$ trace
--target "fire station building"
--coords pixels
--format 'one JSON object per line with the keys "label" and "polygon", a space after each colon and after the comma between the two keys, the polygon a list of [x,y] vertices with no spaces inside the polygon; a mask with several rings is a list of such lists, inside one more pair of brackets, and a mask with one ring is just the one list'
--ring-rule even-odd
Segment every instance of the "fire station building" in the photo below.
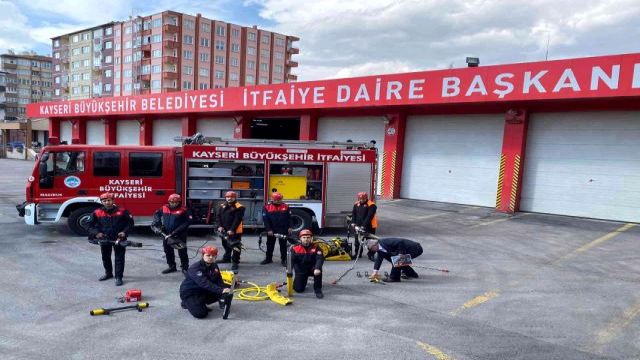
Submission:
{"label": "fire station building", "polygon": [[209,137],[334,141],[376,141],[379,150],[378,193],[385,199],[405,198],[493,207],[504,212],[525,211],[635,222],[640,222],[640,66],[640,54],[618,55],[397,74],[283,84],[30,104],[27,110],[29,117],[50,117],[50,134],[70,143],[103,144],[178,145],[173,138],[199,132]]}

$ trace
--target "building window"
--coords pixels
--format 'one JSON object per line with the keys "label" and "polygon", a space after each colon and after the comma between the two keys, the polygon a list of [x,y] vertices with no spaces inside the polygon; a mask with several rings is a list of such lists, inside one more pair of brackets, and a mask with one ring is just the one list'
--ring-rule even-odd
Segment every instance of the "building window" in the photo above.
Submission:
{"label": "building window", "polygon": [[55,96],[60,96],[60,89],[56,89],[54,90]]}
{"label": "building window", "polygon": [[88,54],[90,52],[90,48],[89,46],[86,46],[82,47],[82,53],[84,54]]}
{"label": "building window", "polygon": [[266,63],[261,63],[260,65],[260,69],[263,71],[268,71],[268,64]]}
{"label": "building window", "polygon": [[160,89],[161,85],[161,81],[159,80],[155,80],[151,81],[151,88],[154,89]]}
{"label": "building window", "polygon": [[58,72],[59,70],[60,72],[60,65],[58,64],[56,64],[54,68],[54,71]]}
{"label": "building window", "polygon": [[141,67],[141,74],[149,74],[150,72],[151,66],[149,65],[145,65]]}
{"label": "building window", "polygon": [[131,92],[132,88],[132,84],[131,83],[128,83],[124,84],[124,91],[126,91]]}
{"label": "building window", "polygon": [[216,34],[219,36],[225,36],[225,27],[220,25],[216,27]]}
{"label": "building window", "polygon": [[261,49],[261,56],[264,57],[269,57],[270,53],[269,55],[269,50],[267,49]]}
{"label": "building window", "polygon": [[201,27],[202,32],[209,33],[210,31],[210,24],[208,23],[203,23],[202,22]]}
{"label": "building window", "polygon": [[248,61],[247,62],[247,68],[249,69],[253,69],[251,70],[255,69],[255,61],[250,60]]}
{"label": "building window", "polygon": [[239,37],[240,37],[240,30],[238,29],[232,29],[232,37],[236,38]]}
{"label": "building window", "polygon": [[201,90],[208,89],[208,83],[200,83],[199,85],[199,89]]}
{"label": "building window", "polygon": [[114,78],[119,79],[121,76],[121,72],[119,70],[115,70],[114,74]]}
{"label": "building window", "polygon": [[230,65],[236,67],[240,66],[239,65],[239,59],[237,58],[230,58]]}
{"label": "building window", "polygon": [[162,40],[162,35],[158,34],[152,36],[151,41],[153,43],[160,43]]}
{"label": "building window", "polygon": [[153,65],[152,68],[152,73],[160,73],[161,71],[161,65]]}
{"label": "building window", "polygon": [[77,35],[73,35],[72,38],[72,42],[75,43],[79,42],[79,35],[75,34]]}
{"label": "building window", "polygon": [[231,46],[231,51],[234,52],[238,53],[240,50],[240,45],[238,44],[232,43]]}
{"label": "building window", "polygon": [[200,53],[200,61],[204,62],[208,62],[209,60],[209,54],[204,53]]}
{"label": "building window", "polygon": [[255,83],[255,79],[253,75],[247,75],[245,79],[247,80],[245,82],[248,84],[253,84]]}
{"label": "building window", "polygon": [[60,42],[59,39],[57,39],[53,41],[53,45],[54,47],[58,47],[60,46]]}
{"label": "building window", "polygon": [[112,71],[111,69],[107,69],[106,71],[105,69],[105,77],[110,78],[111,78],[113,74],[112,75]]}
{"label": "building window", "polygon": [[132,46],[132,41],[126,41],[125,44],[124,48],[127,49],[131,48]]}
{"label": "building window", "polygon": [[127,26],[126,28],[125,26],[125,34],[131,34],[132,32],[132,28],[131,26]]}
{"label": "building window", "polygon": [[247,53],[250,55],[255,55],[256,53],[256,48],[254,47],[248,47],[247,49]]}
{"label": "building window", "polygon": [[117,85],[114,85],[114,94],[119,94],[121,89],[121,86],[119,84],[115,84]]}
{"label": "building window", "polygon": [[275,52],[274,55],[275,59],[283,60],[282,59],[284,58],[284,54],[281,52]]}
{"label": "building window", "polygon": [[105,35],[112,35],[113,31],[114,30],[110,27],[108,28],[106,28],[105,31]]}
{"label": "building window", "polygon": [[75,48],[73,49],[72,50],[72,55],[75,56],[79,55],[81,51],[81,48]]}
{"label": "building window", "polygon": [[233,72],[232,71],[229,75],[230,80],[237,81],[239,78],[238,73]]}
{"label": "building window", "polygon": [[209,47],[209,39],[207,38],[201,38],[200,41],[200,46],[205,47]]}
{"label": "building window", "polygon": [[224,79],[224,72],[222,71],[217,70],[216,72],[215,70],[215,78],[218,79]]}
{"label": "building window", "polygon": [[183,89],[187,90],[191,90],[193,88],[192,85],[191,81],[184,81],[183,84]]}
{"label": "building window", "polygon": [[215,49],[218,50],[224,50],[224,41],[217,40],[215,43]]}
{"label": "building window", "polygon": [[113,44],[111,41],[108,41],[104,43],[105,49],[111,49]]}
{"label": "building window", "polygon": [[132,76],[132,70],[130,69],[126,69],[125,71],[124,69],[123,77],[126,78],[131,78]]}
{"label": "building window", "polygon": [[184,50],[183,53],[183,58],[186,59],[193,59],[193,52],[188,50]]}
{"label": "building window", "polygon": [[110,55],[106,56],[105,55],[105,59],[104,62],[107,63],[112,63],[112,56]]}
{"label": "building window", "polygon": [[90,73],[86,72],[88,73],[82,73],[82,79],[86,81],[91,80],[91,76]]}
{"label": "building window", "polygon": [[248,34],[248,40],[253,41],[257,40],[256,39],[256,33],[250,32]]}
{"label": "building window", "polygon": [[77,82],[80,81],[81,77],[81,74],[72,74],[72,80],[73,82]]}
{"label": "building window", "polygon": [[84,61],[83,59],[83,66],[86,67],[90,67],[91,64],[89,59],[85,59]]}
{"label": "building window", "polygon": [[191,66],[183,66],[183,74],[188,75],[192,75],[193,73],[193,67]]}
{"label": "building window", "polygon": [[277,73],[283,73],[283,66],[281,65],[275,65],[274,68],[274,72]]}
{"label": "building window", "polygon": [[269,40],[270,36],[268,35],[262,35],[262,43],[265,44],[269,44]]}
{"label": "building window", "polygon": [[268,84],[268,78],[266,77],[260,77],[259,80],[259,84]]}
{"label": "building window", "polygon": [[161,27],[162,23],[162,19],[158,18],[152,21],[152,27],[155,28]]}
{"label": "building window", "polygon": [[82,93],[84,94],[88,94],[90,91],[90,86],[86,85],[82,87]]}
{"label": "building window", "polygon": [[155,49],[154,51],[153,49],[152,56],[153,58],[157,58],[162,57],[162,50],[160,49]]}
{"label": "building window", "polygon": [[110,92],[111,90],[111,84],[104,84],[104,91],[106,92]]}
{"label": "building window", "polygon": [[218,64],[224,64],[224,57],[222,56],[216,56],[215,59],[215,63]]}
{"label": "building window", "polygon": [[60,53],[59,52],[55,52],[54,54],[54,58],[57,59],[61,58],[60,57]]}
{"label": "building window", "polygon": [[209,70],[206,68],[199,68],[199,75],[202,76],[209,76]]}
{"label": "building window", "polygon": [[131,63],[132,59],[132,56],[130,55],[125,55],[124,60],[125,65],[127,63]]}
{"label": "building window", "polygon": [[116,43],[115,46],[115,51],[119,51],[121,48],[121,43]]}
{"label": "building window", "polygon": [[188,19],[183,21],[185,28],[190,29],[195,29],[195,24],[193,20],[190,20]]}
{"label": "building window", "polygon": [[184,35],[183,39],[183,43],[186,44],[193,44],[193,36],[189,35]]}

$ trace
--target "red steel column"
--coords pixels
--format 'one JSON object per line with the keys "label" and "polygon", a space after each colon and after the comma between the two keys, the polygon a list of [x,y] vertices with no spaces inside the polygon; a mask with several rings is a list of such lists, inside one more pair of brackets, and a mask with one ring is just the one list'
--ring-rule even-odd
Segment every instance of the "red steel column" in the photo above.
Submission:
{"label": "red steel column", "polygon": [[56,137],[60,140],[60,118],[50,118],[49,121],[49,137]]}
{"label": "red steel column", "polygon": [[251,137],[251,129],[250,127],[251,119],[247,117],[243,116],[234,116],[235,123],[234,134],[234,138],[239,139],[245,139]]}
{"label": "red steel column", "polygon": [[186,137],[192,136],[196,133],[197,127],[197,119],[192,116],[182,117],[182,132],[181,136]]}
{"label": "red steel column", "polygon": [[139,141],[140,145],[147,146],[153,145],[153,120],[150,118],[143,118],[138,120],[140,124],[140,137]]}
{"label": "red steel column", "polygon": [[105,145],[116,145],[117,143],[117,121],[114,119],[106,119],[102,121],[104,122],[105,135]]}
{"label": "red steel column", "polygon": [[76,144],[86,144],[86,121],[79,119],[71,119],[72,127],[72,139],[71,143]]}
{"label": "red steel column", "polygon": [[384,148],[379,150],[378,157],[382,156],[381,191],[381,197],[384,199],[395,199],[400,197],[400,184],[404,151],[404,147],[406,124],[406,114],[386,114],[384,142]]}
{"label": "red steel column", "polygon": [[501,212],[512,213],[519,210],[522,180],[522,172],[525,154],[528,123],[528,112],[524,109],[511,109],[506,112],[499,174],[497,188],[496,205],[496,209]]}
{"label": "red steel column", "polygon": [[316,114],[309,113],[311,114],[306,114],[301,116],[300,121],[299,140],[303,140],[308,141],[313,140],[317,140],[317,134],[318,118]]}

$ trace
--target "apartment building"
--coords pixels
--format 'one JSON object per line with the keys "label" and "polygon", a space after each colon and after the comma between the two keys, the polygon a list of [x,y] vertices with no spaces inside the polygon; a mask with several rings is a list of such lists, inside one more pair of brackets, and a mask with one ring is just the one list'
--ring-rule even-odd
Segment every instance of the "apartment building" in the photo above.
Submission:
{"label": "apartment building", "polygon": [[53,98],[59,100],[132,95],[201,89],[283,83],[298,80],[290,71],[298,65],[291,57],[300,51],[292,45],[298,38],[251,27],[246,27],[217,20],[207,19],[198,14],[194,16],[172,11],[166,11],[155,15],[135,17],[125,21],[113,22],[52,38],[54,93]]}

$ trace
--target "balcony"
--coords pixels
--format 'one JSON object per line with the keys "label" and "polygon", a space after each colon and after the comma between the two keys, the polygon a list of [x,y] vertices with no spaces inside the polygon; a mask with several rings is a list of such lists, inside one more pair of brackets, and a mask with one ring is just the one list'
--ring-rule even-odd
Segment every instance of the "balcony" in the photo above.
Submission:
{"label": "balcony", "polygon": [[12,63],[4,62],[3,65],[4,68],[7,69],[15,69],[17,68],[17,64],[16,63]]}
{"label": "balcony", "polygon": [[286,78],[291,81],[297,81],[298,78],[297,75],[291,74],[287,74]]}
{"label": "balcony", "polygon": [[178,79],[180,78],[180,74],[174,71],[163,71],[162,73],[162,77],[163,79],[172,80]]}
{"label": "balcony", "polygon": [[163,63],[165,64],[169,64],[173,65],[173,64],[177,65],[179,60],[177,56],[163,56]]}
{"label": "balcony", "polygon": [[294,47],[288,47],[287,50],[290,54],[299,54],[299,49]]}
{"label": "balcony", "polygon": [[163,43],[163,47],[171,50],[176,49],[179,47],[179,43],[177,41],[173,40],[164,40]]}
{"label": "balcony", "polygon": [[142,74],[138,75],[139,80],[145,82],[149,82],[151,78],[151,75],[149,74]]}
{"label": "balcony", "polygon": [[148,28],[150,29],[146,29],[142,31],[142,36],[151,36],[152,32],[152,29]]}
{"label": "balcony", "polygon": [[298,62],[290,60],[287,61],[287,66],[290,67],[298,67]]}
{"label": "balcony", "polygon": [[[166,87],[163,85],[162,93],[178,92],[181,90],[177,88],[172,86],[170,87]],[[168,84],[167,86],[169,86]]]}
{"label": "balcony", "polygon": [[163,32],[168,33],[176,33],[179,31],[179,27],[177,25],[169,24],[165,24],[162,26]]}
{"label": "balcony", "polygon": [[151,50],[151,44],[147,43],[149,44],[145,44],[141,45],[141,51],[146,52],[150,52]]}

